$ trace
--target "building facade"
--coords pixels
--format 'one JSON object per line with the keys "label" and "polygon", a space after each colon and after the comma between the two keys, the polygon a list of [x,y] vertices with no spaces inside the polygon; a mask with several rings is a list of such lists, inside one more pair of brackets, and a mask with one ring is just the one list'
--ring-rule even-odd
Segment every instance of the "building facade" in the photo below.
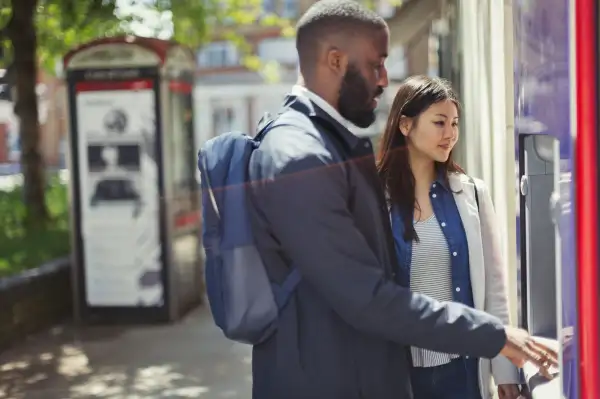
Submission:
{"label": "building facade", "polygon": [[[45,164],[48,168],[60,168],[65,166],[66,140],[68,133],[68,113],[65,86],[61,79],[40,69],[38,75],[37,93],[38,97],[38,110],[40,129],[40,148]],[[14,105],[10,96],[4,95],[0,99],[0,174],[18,173],[20,169],[20,155],[19,122],[13,111]],[[7,84],[3,84],[3,93],[10,89]]]}
{"label": "building facade", "polygon": [[[273,114],[277,112],[284,98],[298,78],[298,61],[294,37],[283,36],[280,28],[257,26],[249,28],[244,27],[243,34],[252,51],[261,61],[263,68],[257,71],[246,68],[243,63],[243,56],[234,43],[221,40],[216,40],[203,46],[198,52],[198,68],[195,93],[196,120],[195,125],[197,141],[201,143],[221,133],[236,130],[253,133],[258,122],[265,113]],[[294,21],[302,15],[315,1],[311,0],[263,0],[263,10],[267,13],[271,12]],[[381,132],[391,103],[390,89],[379,104],[378,115],[378,122],[369,129],[357,129],[356,134],[376,137]],[[391,77],[397,80],[406,77],[406,65],[403,48],[398,47],[391,52],[388,62]],[[379,0],[375,5],[377,11],[387,19],[392,18],[398,9],[395,1]]]}

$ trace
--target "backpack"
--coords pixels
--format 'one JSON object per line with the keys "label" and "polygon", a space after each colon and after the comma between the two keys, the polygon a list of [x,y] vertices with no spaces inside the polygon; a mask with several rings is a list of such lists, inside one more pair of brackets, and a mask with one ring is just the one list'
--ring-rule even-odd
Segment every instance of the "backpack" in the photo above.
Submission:
{"label": "backpack", "polygon": [[206,289],[211,311],[215,322],[227,338],[243,343],[255,345],[265,341],[275,330],[279,313],[285,306],[300,280],[298,269],[292,269],[281,285],[271,283],[260,255],[255,244],[249,214],[250,198],[248,165],[252,154],[266,134],[275,126],[275,119],[265,114],[259,125],[257,134],[254,138],[242,132],[227,132],[207,141],[198,153],[198,166],[201,176],[202,209],[203,223],[202,239],[205,252],[205,273]]}

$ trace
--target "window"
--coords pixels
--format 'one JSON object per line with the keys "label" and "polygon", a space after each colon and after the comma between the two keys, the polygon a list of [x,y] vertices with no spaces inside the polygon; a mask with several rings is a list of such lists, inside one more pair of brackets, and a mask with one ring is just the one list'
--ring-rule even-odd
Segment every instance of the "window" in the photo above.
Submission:
{"label": "window", "polygon": [[281,14],[283,18],[287,18],[292,19],[297,17],[298,15],[298,0],[282,0],[282,7]]}
{"label": "window", "polygon": [[209,44],[202,49],[200,51],[198,55],[198,63],[201,68],[217,68],[235,66],[239,65],[239,54],[235,45],[230,42],[215,42]]}
{"label": "window", "polygon": [[295,46],[295,38],[272,38],[268,39],[265,39],[258,44],[257,53],[261,60],[266,62],[271,61],[276,61],[285,64],[293,65],[297,64],[297,52]]}
{"label": "window", "polygon": [[262,9],[263,13],[267,14],[270,13],[276,13],[275,4],[275,0],[263,0],[262,3]]}
{"label": "window", "polygon": [[225,107],[214,107],[212,116],[213,126],[213,136],[216,136],[222,133],[227,132],[233,130],[234,120],[234,112],[233,108]]}
{"label": "window", "polygon": [[7,84],[0,84],[0,100],[9,101],[11,101],[11,87]]}

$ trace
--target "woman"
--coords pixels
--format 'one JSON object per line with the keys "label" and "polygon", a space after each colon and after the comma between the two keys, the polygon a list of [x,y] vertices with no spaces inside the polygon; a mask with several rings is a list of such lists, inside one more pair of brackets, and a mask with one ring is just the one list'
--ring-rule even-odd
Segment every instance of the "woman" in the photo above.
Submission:
{"label": "woman", "polygon": [[[404,80],[395,98],[382,141],[378,162],[378,172],[388,194],[392,226],[399,262],[398,282],[412,289],[441,301],[455,301],[489,312],[508,324],[508,300],[505,282],[505,265],[497,231],[495,213],[488,190],[482,181],[470,179],[452,159],[452,150],[458,139],[459,103],[449,84],[441,79],[418,76]],[[463,358],[458,355],[439,353],[419,348],[411,348],[413,361],[412,382],[415,399],[491,399],[491,379],[493,375],[501,399],[519,398],[519,371],[505,358],[500,356],[492,360]]]}

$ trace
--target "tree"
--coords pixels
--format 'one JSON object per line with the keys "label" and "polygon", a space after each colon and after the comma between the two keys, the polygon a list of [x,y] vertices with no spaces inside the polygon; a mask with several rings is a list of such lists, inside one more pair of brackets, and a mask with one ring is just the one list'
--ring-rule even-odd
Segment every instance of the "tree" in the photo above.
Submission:
{"label": "tree", "polygon": [[121,28],[120,21],[114,16],[115,2],[100,0],[81,1],[71,0],[2,0],[0,14],[6,21],[1,32],[5,50],[4,55],[9,77],[14,86],[16,96],[14,110],[19,120],[21,144],[21,165],[24,178],[24,201],[27,211],[27,221],[30,226],[43,226],[48,220],[48,212],[45,201],[45,169],[40,149],[40,135],[36,89],[39,64],[53,71],[58,56],[63,53],[71,46],[89,39],[98,34],[104,35],[119,32]]}
{"label": "tree", "polygon": [[[45,202],[45,169],[40,149],[40,134],[36,86],[39,66],[52,73],[58,60],[69,50],[77,45],[96,38],[136,32],[136,26],[147,25],[150,18],[154,29],[150,36],[174,39],[191,46],[198,46],[214,32],[210,27],[219,27],[219,33],[235,41],[245,50],[250,51],[243,39],[235,33],[234,27],[253,24],[258,20],[267,25],[278,25],[285,29],[290,24],[275,15],[261,15],[261,0],[255,0],[94,0],[0,0],[0,41],[3,45],[5,66],[16,90],[15,113],[20,121],[21,153],[21,163],[24,179],[24,202],[28,211],[27,220],[31,226],[43,226],[49,220]],[[256,60],[248,56],[248,65],[258,67]]]}

